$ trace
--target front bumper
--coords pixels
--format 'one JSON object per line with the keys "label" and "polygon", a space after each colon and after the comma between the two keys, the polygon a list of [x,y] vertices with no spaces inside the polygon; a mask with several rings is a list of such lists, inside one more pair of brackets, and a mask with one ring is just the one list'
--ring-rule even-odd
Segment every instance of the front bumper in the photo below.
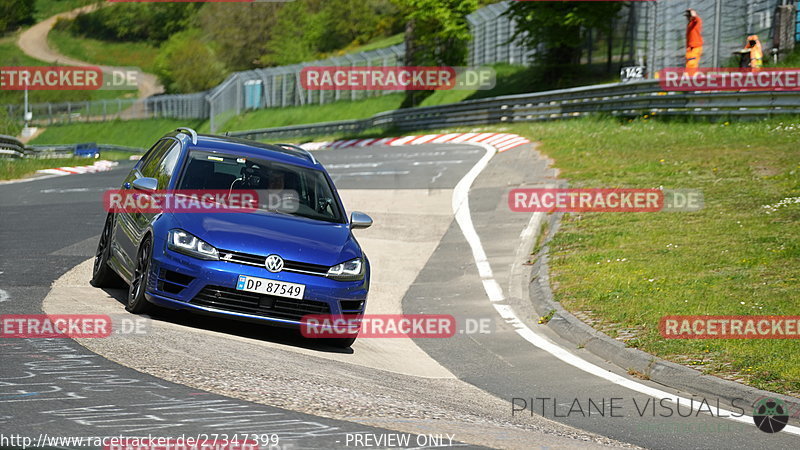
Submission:
{"label": "front bumper", "polygon": [[[368,289],[369,272],[363,280],[348,282],[337,281],[321,276],[284,271],[272,274],[265,268],[223,261],[204,261],[180,254],[168,249],[164,240],[156,240],[146,293],[147,300],[154,304],[170,309],[190,311],[248,321],[265,322],[275,325],[295,327],[300,325],[303,316],[324,314],[343,315],[361,315],[365,311]],[[244,275],[306,285],[304,297],[300,300],[235,290],[239,275]]]}

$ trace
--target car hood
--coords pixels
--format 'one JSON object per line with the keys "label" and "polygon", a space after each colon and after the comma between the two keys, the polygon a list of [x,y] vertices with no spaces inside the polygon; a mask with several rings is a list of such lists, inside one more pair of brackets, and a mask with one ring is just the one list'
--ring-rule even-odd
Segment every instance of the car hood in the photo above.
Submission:
{"label": "car hood", "polygon": [[332,266],[351,259],[363,256],[360,247],[354,238],[347,224],[332,223],[299,217],[265,213],[219,213],[215,214],[175,214],[175,219],[184,230],[195,235],[219,249],[262,255],[276,254],[287,260]]}

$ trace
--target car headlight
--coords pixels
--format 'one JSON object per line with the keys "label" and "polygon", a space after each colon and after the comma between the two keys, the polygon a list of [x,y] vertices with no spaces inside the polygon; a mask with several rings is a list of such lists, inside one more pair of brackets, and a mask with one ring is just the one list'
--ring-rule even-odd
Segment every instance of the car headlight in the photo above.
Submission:
{"label": "car headlight", "polygon": [[169,231],[168,244],[168,249],[200,259],[209,260],[218,260],[219,258],[217,249],[204,241],[189,233],[183,230],[178,229],[174,229]]}
{"label": "car headlight", "polygon": [[356,258],[349,261],[341,263],[331,267],[328,271],[327,277],[341,281],[355,281],[363,279],[364,275],[364,265],[361,258]]}

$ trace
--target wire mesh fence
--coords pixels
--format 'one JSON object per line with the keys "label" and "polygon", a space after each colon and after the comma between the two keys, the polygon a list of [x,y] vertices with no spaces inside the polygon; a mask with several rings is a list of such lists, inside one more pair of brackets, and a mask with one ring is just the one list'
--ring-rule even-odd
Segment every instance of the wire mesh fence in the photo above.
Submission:
{"label": "wire mesh fence", "polygon": [[[305,90],[299,76],[305,66],[340,66],[347,67],[370,66],[398,66],[403,64],[405,45],[400,45],[300,64],[233,73],[220,85],[208,91],[198,93],[154,96],[147,99],[128,99],[32,104],[29,109],[33,114],[32,126],[44,126],[63,123],[159,118],[209,119],[212,132],[217,131],[232,117],[249,110],[328,103],[341,100],[358,100],[397,91],[321,90]],[[784,4],[794,8],[795,0],[654,0],[645,2],[628,2],[613,23],[615,39],[614,58],[609,57],[609,64],[647,66],[650,78],[660,69],[684,65],[686,19],[682,12],[688,8],[694,8],[704,21],[704,54],[701,61],[701,67],[718,67],[732,64],[732,52],[743,47],[746,35],[758,34],[765,46],[765,58],[769,57],[777,8]],[[512,1],[504,1],[481,8],[467,17],[473,37],[469,45],[468,65],[473,67],[501,63],[530,65],[537,53],[513,39],[516,24],[504,14]],[[5,105],[9,116],[22,120],[24,113],[22,105]],[[791,19],[797,24],[796,8]],[[589,39],[587,50],[596,45]],[[785,29],[794,31],[795,24]]]}
{"label": "wire mesh fence", "polygon": [[746,37],[752,34],[758,34],[766,50],[773,48],[773,20],[777,7],[783,3],[795,3],[782,0],[657,0],[650,2],[638,2],[635,6],[638,16],[635,42],[636,52],[636,59],[639,63],[647,66],[651,75],[657,71],[667,67],[679,67],[685,64],[685,43],[686,21],[683,15],[685,10],[691,8],[696,10],[703,23],[704,47],[700,63],[701,67],[719,67],[737,65],[732,52],[744,48]]}
{"label": "wire mesh fence", "polygon": [[[81,122],[99,122],[118,119],[123,120],[161,118],[210,119],[211,131],[215,131],[230,118],[247,110],[328,103],[341,100],[353,101],[397,91],[351,90],[307,90],[302,87],[301,72],[305,66],[335,66],[344,67],[375,66],[386,67],[403,65],[405,50],[404,43],[389,47],[300,64],[233,73],[218,86],[208,91],[189,94],[159,95],[144,99],[119,99],[90,101],[32,104],[27,107],[33,118],[29,123],[33,126],[43,126]],[[23,104],[4,105],[9,116],[22,121],[24,114]]]}
{"label": "wire mesh fence", "polygon": [[[89,101],[53,103],[49,102],[28,104],[28,110],[33,118],[28,122],[32,126],[48,126],[56,124],[65,124],[87,122],[101,122],[113,120],[126,120],[159,118],[200,119],[209,117],[208,112],[209,108],[205,92],[190,94],[154,96],[146,99],[113,99]],[[4,106],[9,117],[16,118],[22,120],[24,113],[24,106],[20,104],[11,104]]]}
{"label": "wire mesh fence", "polygon": [[467,16],[472,38],[469,44],[469,54],[468,65],[473,66],[501,63],[524,65],[529,64],[535,54],[535,50],[530,49],[520,43],[519,39],[513,39],[516,31],[515,23],[504,14],[512,2],[504,1],[484,7]]}
{"label": "wire mesh fence", "polygon": [[354,67],[386,67],[403,65],[405,50],[405,44],[401,44],[390,47],[288,66],[260,69],[234,73],[219,86],[213,89],[208,96],[210,129],[214,132],[231,117],[238,115],[247,110],[328,103],[340,100],[349,100],[353,101],[393,92],[389,91],[357,90],[312,90],[304,89],[301,82],[301,72],[304,67],[321,66]]}

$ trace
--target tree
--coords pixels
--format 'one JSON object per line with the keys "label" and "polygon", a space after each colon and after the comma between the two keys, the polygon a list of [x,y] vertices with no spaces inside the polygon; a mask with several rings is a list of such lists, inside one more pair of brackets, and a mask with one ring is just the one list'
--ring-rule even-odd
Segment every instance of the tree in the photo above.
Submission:
{"label": "tree", "polygon": [[279,9],[274,27],[278,32],[272,33],[271,39],[267,43],[260,63],[267,66],[293,64],[323,58],[337,52],[366,43],[377,37],[386,36],[400,32],[402,28],[402,22],[398,17],[396,8],[390,0],[298,0],[290,3],[286,3]]}
{"label": "tree", "polygon": [[185,29],[194,23],[196,12],[204,5],[201,3],[119,3],[87,13],[78,15],[72,22],[67,24],[68,30],[74,34],[95,38],[126,41],[148,41],[155,44],[165,41],[175,34]]}
{"label": "tree", "polygon": [[202,31],[196,29],[188,29],[172,36],[162,47],[155,64],[156,72],[169,92],[176,93],[190,93],[206,90],[217,85],[223,81],[225,74],[224,65],[210,46],[202,40]]}
{"label": "tree", "polygon": [[0,34],[10,31],[21,25],[30,24],[34,23],[35,19],[34,20],[35,5],[33,1],[29,0],[2,0],[0,3]]}
{"label": "tree", "polygon": [[258,60],[266,50],[267,43],[280,28],[277,27],[277,15],[283,3],[266,2],[264,3],[209,3],[202,8],[198,15],[200,27],[207,32],[208,36],[213,42],[220,58],[230,70],[246,70],[259,66]]}
{"label": "tree", "polygon": [[259,60],[262,65],[271,66],[294,64],[315,59],[319,56],[314,44],[320,39],[319,35],[326,32],[318,14],[321,9],[322,0],[307,0],[284,3],[277,13],[275,29],[280,31],[272,35],[271,39],[266,43],[264,53]]}
{"label": "tree", "polygon": [[392,35],[402,31],[402,19],[398,16],[396,7],[388,0],[327,0],[322,6],[320,13],[321,21],[326,32],[315,35],[317,41],[316,46],[320,52],[325,53],[364,44],[377,37]]}
{"label": "tree", "polygon": [[588,30],[595,29],[610,34],[612,22],[622,7],[624,2],[514,2],[506,13],[516,24],[517,32],[514,37],[520,39],[531,49],[543,49],[540,58],[545,65],[579,64],[583,46],[586,41]]}
{"label": "tree", "polygon": [[[403,12],[406,21],[405,34],[406,53],[405,58],[405,66],[458,66],[466,64],[468,53],[467,45],[471,36],[466,16],[476,10],[481,2],[477,0],[394,0]],[[434,91],[407,91],[402,107],[414,106]]]}

